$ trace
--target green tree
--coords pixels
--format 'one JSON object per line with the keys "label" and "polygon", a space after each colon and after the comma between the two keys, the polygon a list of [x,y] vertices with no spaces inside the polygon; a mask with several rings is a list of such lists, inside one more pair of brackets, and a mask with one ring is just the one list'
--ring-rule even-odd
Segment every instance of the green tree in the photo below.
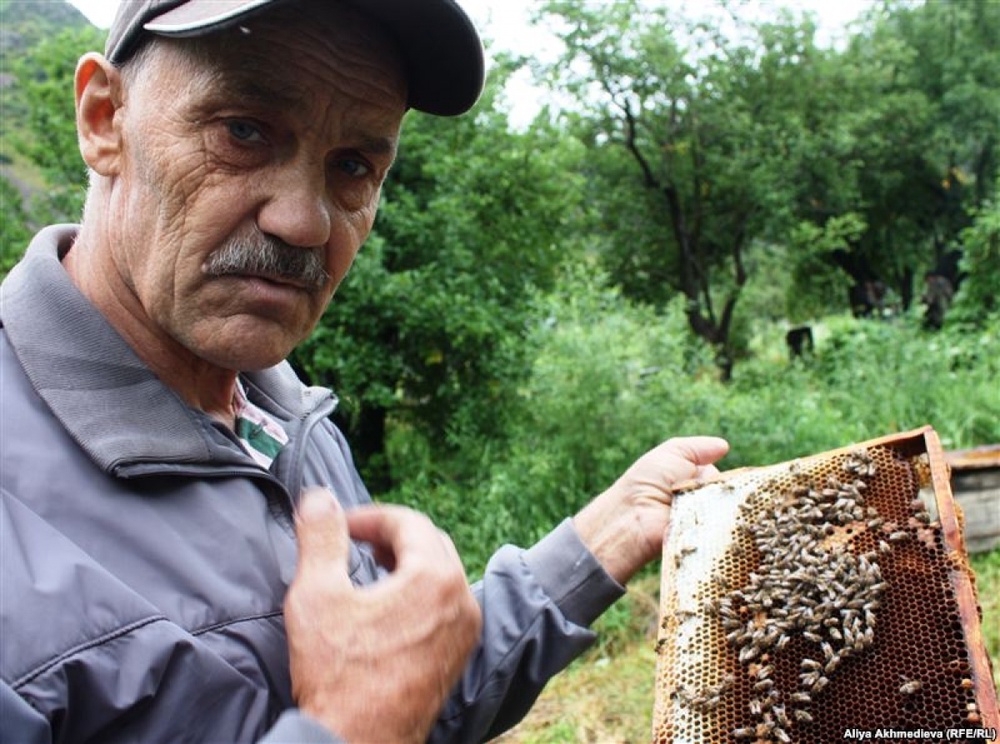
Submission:
{"label": "green tree", "polygon": [[74,98],[74,78],[76,62],[83,53],[103,47],[103,32],[91,26],[64,30],[51,37],[44,38],[11,65],[16,78],[16,96],[23,111],[17,119],[17,129],[3,133],[16,151],[39,169],[47,187],[35,196],[36,202],[30,205],[29,211],[38,223],[78,219],[82,208],[87,178],[86,168],[81,159],[76,136]]}
{"label": "green tree", "polygon": [[28,219],[23,206],[21,195],[17,189],[7,178],[0,176],[0,277],[4,277],[21,256],[30,238],[31,232],[28,227]]}
{"label": "green tree", "polygon": [[389,428],[409,425],[424,436],[439,453],[447,450],[459,430],[471,435],[495,430],[504,408],[504,397],[518,372],[518,344],[506,342],[524,333],[531,294],[553,282],[557,265],[565,260],[571,223],[579,207],[579,179],[571,174],[579,153],[556,133],[541,128],[517,133],[509,129],[496,82],[473,114],[454,121],[415,116],[406,122],[398,161],[385,185],[382,208],[373,233],[313,337],[295,356],[296,363],[312,380],[330,385],[343,397],[341,417],[371,486],[381,491],[393,478],[383,454]]}
{"label": "green tree", "polygon": [[[856,213],[867,227],[847,247],[828,256],[857,282],[880,279],[896,289],[906,307],[914,295],[914,279],[921,271],[934,270],[956,282],[959,253],[955,249],[958,236],[969,223],[968,215],[986,199],[997,170],[997,140],[1000,118],[1000,5],[989,0],[944,0],[916,5],[893,2],[878,5],[839,61],[843,109],[825,112],[847,135],[848,146],[834,160],[841,172],[844,198],[837,200],[835,214]],[[822,226],[828,217],[803,210],[802,217]]]}
{"label": "green tree", "polygon": [[827,53],[816,47],[814,22],[785,15],[773,22],[740,25],[740,34],[724,34],[708,24],[677,18],[672,9],[644,9],[634,1],[598,6],[555,0],[543,6],[548,18],[557,20],[566,52],[553,71],[554,82],[574,95],[579,112],[574,123],[588,147],[596,151],[594,189],[603,210],[611,275],[632,297],[662,305],[677,291],[684,295],[690,329],[715,347],[723,377],[731,375],[735,349],[732,332],[738,300],[748,277],[747,253],[756,240],[782,236],[792,224],[792,206],[803,192],[799,172],[812,144],[805,121],[814,93],[813,77],[827,64]]}
{"label": "green tree", "polygon": [[984,202],[980,208],[974,212],[972,224],[963,231],[960,237],[963,256],[961,267],[966,276],[957,295],[955,306],[955,319],[961,323],[977,327],[985,325],[992,316],[994,322],[1000,322],[1000,179],[998,177],[992,198]]}

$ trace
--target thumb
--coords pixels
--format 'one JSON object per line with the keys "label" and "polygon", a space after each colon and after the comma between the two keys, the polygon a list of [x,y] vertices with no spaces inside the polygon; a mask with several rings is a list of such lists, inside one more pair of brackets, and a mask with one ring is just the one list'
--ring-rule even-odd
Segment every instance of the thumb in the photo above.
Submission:
{"label": "thumb", "polygon": [[350,540],[345,515],[333,494],[327,489],[312,487],[304,491],[300,498],[296,518],[296,531],[299,549],[298,570],[299,579],[309,575],[328,578],[334,575],[343,575],[346,580]]}
{"label": "thumb", "polygon": [[673,438],[666,442],[666,446],[696,466],[712,465],[729,451],[729,443],[724,439],[712,436],[690,436]]}

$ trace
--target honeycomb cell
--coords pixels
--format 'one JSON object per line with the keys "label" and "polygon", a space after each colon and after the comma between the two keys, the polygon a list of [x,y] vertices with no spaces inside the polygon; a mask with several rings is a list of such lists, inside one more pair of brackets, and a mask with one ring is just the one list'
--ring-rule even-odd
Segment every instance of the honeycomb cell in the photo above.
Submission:
{"label": "honeycomb cell", "polygon": [[662,744],[741,742],[825,742],[843,740],[846,729],[937,730],[968,726],[973,717],[983,725],[997,725],[996,696],[979,628],[972,583],[947,480],[935,466],[943,461],[934,431],[926,429],[775,466],[737,471],[712,484],[694,486],[676,495],[664,555],[653,740]]}

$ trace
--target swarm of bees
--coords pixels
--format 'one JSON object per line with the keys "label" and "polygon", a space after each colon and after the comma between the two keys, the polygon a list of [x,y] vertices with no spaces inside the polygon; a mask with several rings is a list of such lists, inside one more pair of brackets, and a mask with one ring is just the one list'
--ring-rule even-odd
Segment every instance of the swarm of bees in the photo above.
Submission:
{"label": "swarm of bees", "polygon": [[[733,738],[783,742],[792,741],[789,733],[796,725],[807,725],[813,718],[808,709],[844,660],[863,653],[873,643],[878,613],[887,584],[882,580],[877,551],[859,555],[830,539],[839,526],[862,521],[872,528],[883,527],[875,510],[866,507],[867,481],[875,475],[876,465],[866,450],[858,450],[844,461],[842,477],[830,476],[825,483],[816,484],[795,470],[797,484],[782,498],[762,490],[744,503],[738,528],[752,542],[761,557],[758,571],[751,573],[747,584],[718,600],[718,618],[739,661],[753,681],[753,690],[760,694],[750,700],[749,711],[756,725],[732,730]],[[772,655],[781,652],[795,636],[810,642],[815,653],[801,660],[798,689],[790,693],[785,703],[782,692],[774,687]]]}

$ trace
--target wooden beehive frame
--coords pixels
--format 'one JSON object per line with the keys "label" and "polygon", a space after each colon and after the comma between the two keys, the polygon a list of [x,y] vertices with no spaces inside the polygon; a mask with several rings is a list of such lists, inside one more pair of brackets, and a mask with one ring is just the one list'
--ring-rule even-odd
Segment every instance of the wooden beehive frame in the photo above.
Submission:
{"label": "wooden beehive frame", "polygon": [[[690,484],[678,489],[664,546],[654,732],[655,742],[798,741],[840,740],[849,728],[906,727],[1000,727],[989,661],[982,638],[974,582],[963,543],[961,515],[951,495],[948,470],[938,438],[930,426],[778,465],[725,472],[711,483]],[[763,560],[753,543],[758,517],[787,520],[802,513],[790,489],[805,492],[807,483],[818,500],[829,479],[852,481],[842,469],[858,467],[857,454],[870,452],[880,463],[881,475],[873,463],[869,501],[844,499],[858,519],[849,515],[829,527],[817,519],[804,526],[820,535],[831,559],[868,572],[867,585],[856,601],[871,612],[867,641],[857,641],[858,650],[829,636],[862,628],[842,625],[794,626],[780,618],[781,633],[768,634],[769,612],[740,598],[745,587],[761,590],[759,570]],[[834,669],[816,694],[816,705],[806,704],[823,671],[814,679],[806,662]],[[751,636],[764,638],[759,649],[739,646]],[[826,520],[833,514],[835,496],[822,505]],[[918,661],[918,654],[930,654],[934,664]],[[932,603],[925,611],[920,608],[920,597]],[[784,612],[787,595],[773,611]],[[723,613],[749,612],[751,617]]]}

